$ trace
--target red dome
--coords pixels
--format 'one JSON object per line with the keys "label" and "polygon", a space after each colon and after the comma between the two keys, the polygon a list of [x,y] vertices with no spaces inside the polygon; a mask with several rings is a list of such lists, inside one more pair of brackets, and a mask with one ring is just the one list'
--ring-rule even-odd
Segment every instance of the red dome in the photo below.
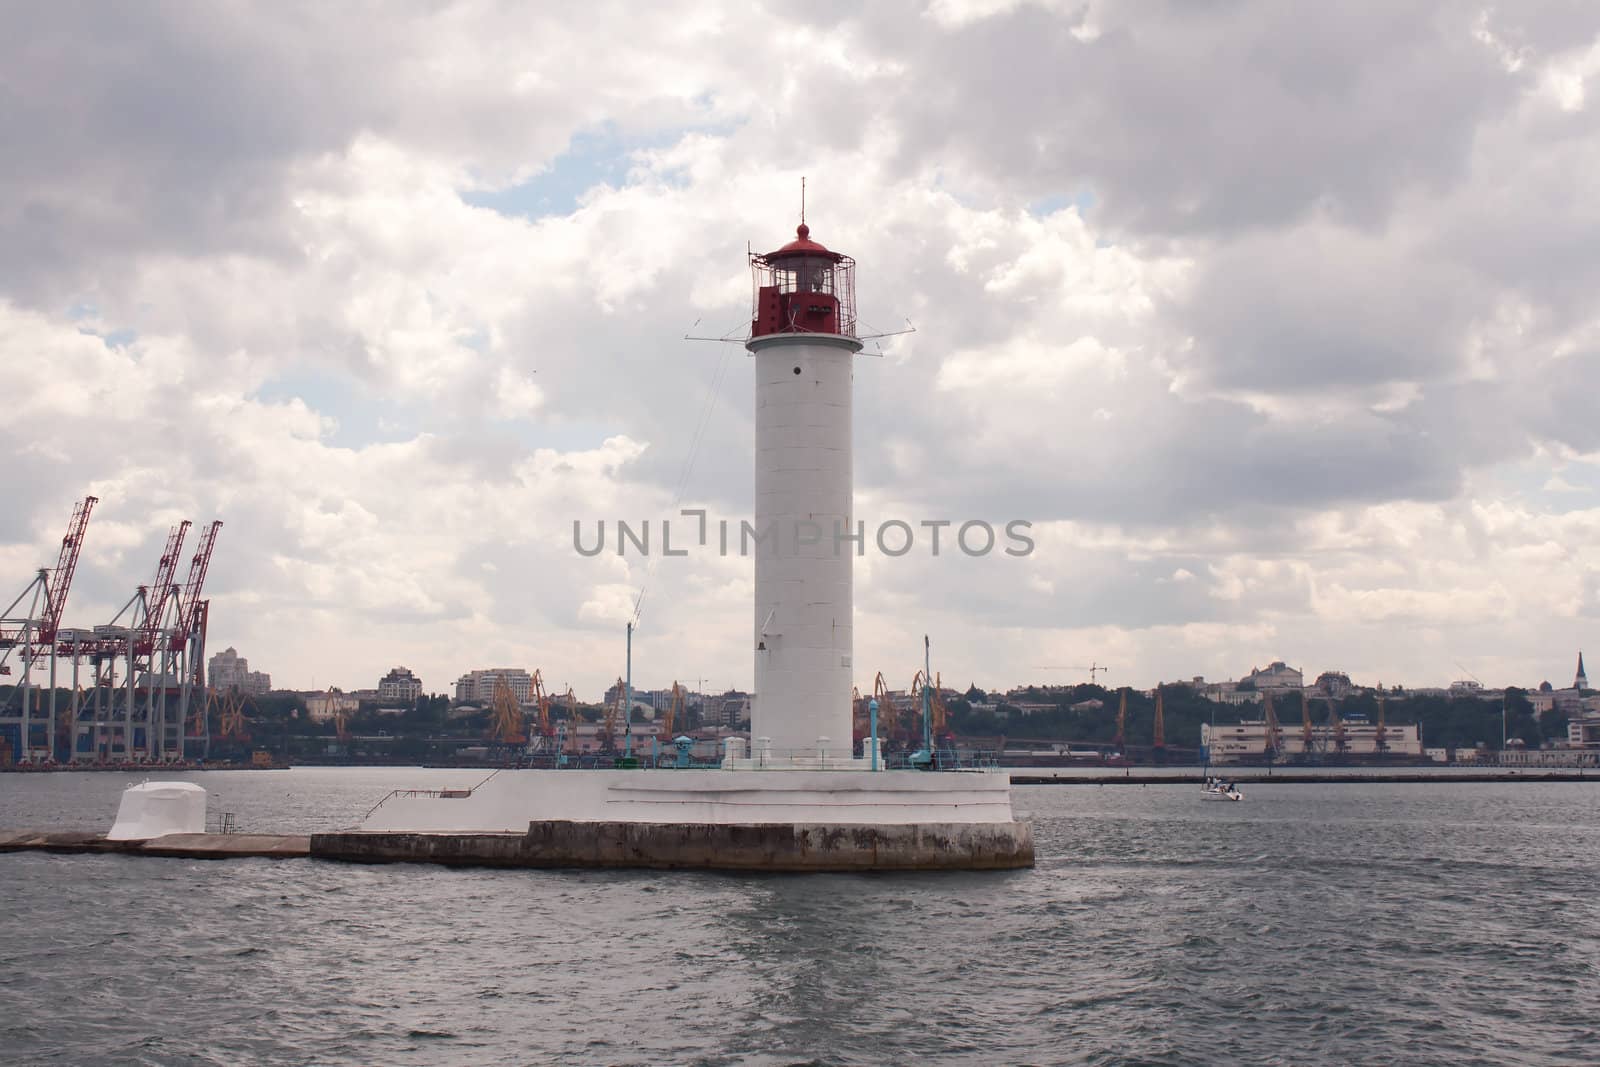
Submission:
{"label": "red dome", "polygon": [[795,255],[820,255],[836,260],[843,258],[840,254],[832,252],[819,243],[809,239],[810,229],[804,222],[797,227],[797,238],[776,251],[768,254],[767,258],[784,257]]}

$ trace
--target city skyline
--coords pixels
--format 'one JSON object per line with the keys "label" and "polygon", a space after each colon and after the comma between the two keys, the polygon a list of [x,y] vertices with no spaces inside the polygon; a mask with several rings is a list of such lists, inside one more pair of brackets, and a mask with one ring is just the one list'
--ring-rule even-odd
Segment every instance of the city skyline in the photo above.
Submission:
{"label": "city skyline", "polygon": [[[1325,689],[1324,679],[1332,679],[1333,697],[1349,691],[1458,692],[1480,687],[1483,694],[1499,694],[1510,687],[1536,693],[1545,683],[1558,692],[1588,688],[1580,649],[1572,681],[1559,671],[1532,681],[1498,683],[1469,676],[1452,678],[1446,683],[1364,679],[1333,667],[1314,672],[1274,660],[1227,677],[1185,676],[1157,679],[1143,685],[1068,676],[1004,681],[941,680],[942,688],[960,693],[973,686],[991,696],[1030,689],[1058,690],[1093,684],[1112,691],[1126,687],[1147,694],[1160,685],[1191,685],[1201,681],[1205,689],[1232,693],[1239,682],[1249,682],[1259,690]],[[336,690],[345,695],[369,693],[389,698],[384,686],[402,675],[412,696],[449,696],[458,701],[487,702],[496,677],[504,675],[520,701],[531,702],[532,672],[543,669],[531,664],[526,666],[476,667],[465,670],[441,688],[434,688],[403,665],[389,667],[377,684],[303,686],[290,682],[272,691],[311,694]],[[646,703],[669,692],[673,684],[679,684],[687,697],[712,697],[732,693],[752,693],[748,687],[715,685],[706,678],[634,678],[634,699]],[[578,702],[590,705],[609,702],[619,680],[613,679],[599,696],[575,690]],[[565,693],[568,683],[544,679],[545,690],[555,699]],[[884,677],[892,692],[908,691],[912,678]],[[232,646],[211,659],[237,654]],[[856,682],[857,689],[870,692],[870,683]],[[463,695],[463,686],[470,688],[470,695]]]}
{"label": "city skyline", "polygon": [[926,633],[944,678],[1027,680],[1039,665],[1110,664],[1110,685],[1235,675],[1252,662],[1322,663],[1363,679],[1442,685],[1461,677],[1563,681],[1568,659],[1600,630],[1600,441],[1592,414],[1600,224],[1585,185],[1596,161],[1592,14],[1525,9],[1286,10],[1267,3],[1204,11],[941,1],[774,25],[770,11],[443,10],[419,16],[326,8],[162,9],[125,22],[66,5],[24,10],[0,57],[28,92],[3,120],[14,163],[0,181],[0,358],[9,369],[0,583],[6,597],[53,560],[74,499],[98,495],[66,623],[102,624],[153,571],[169,526],[183,519],[225,519],[208,585],[213,649],[232,643],[285,679],[345,687],[404,662],[438,689],[471,663],[523,662],[587,693],[625,673],[623,628],[644,588],[633,675],[751,688],[750,559],[583,557],[571,547],[574,522],[751,516],[752,367],[738,347],[682,340],[742,332],[750,318],[746,247],[774,249],[794,233],[803,175],[814,236],[857,261],[862,333],[891,333],[855,372],[856,507],[861,520],[1032,522],[1026,558],[868,554],[855,568],[857,679],[914,672]]}

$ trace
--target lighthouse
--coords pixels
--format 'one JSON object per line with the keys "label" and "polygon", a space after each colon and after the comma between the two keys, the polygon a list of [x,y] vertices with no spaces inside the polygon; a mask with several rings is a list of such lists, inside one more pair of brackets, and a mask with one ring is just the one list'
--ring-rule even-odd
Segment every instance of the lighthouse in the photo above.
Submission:
{"label": "lighthouse", "polygon": [[856,336],[853,260],[813,240],[802,217],[795,239],[773,252],[751,255],[753,289],[751,330],[746,346],[755,363],[755,420],[754,523],[748,550],[755,556],[753,738],[757,759],[787,765],[839,764],[852,757],[852,556],[861,549],[861,532],[853,523],[852,420],[853,360],[863,346]]}
{"label": "lighthouse", "polygon": [[359,831],[337,845],[352,857],[485,859],[498,865],[813,870],[990,870],[1033,866],[1032,830],[1014,817],[1008,773],[989,768],[908,769],[891,766],[869,734],[861,758],[852,753],[852,560],[863,551],[863,532],[852,511],[852,364],[863,345],[857,337],[853,259],[812,240],[803,210],[795,239],[775,251],[751,255],[753,299],[747,349],[755,365],[755,516],[738,533],[741,551],[754,557],[752,739],[723,737],[721,758],[712,764],[639,767],[634,762],[580,772],[529,767],[497,774],[469,789],[397,791],[370,812]]}

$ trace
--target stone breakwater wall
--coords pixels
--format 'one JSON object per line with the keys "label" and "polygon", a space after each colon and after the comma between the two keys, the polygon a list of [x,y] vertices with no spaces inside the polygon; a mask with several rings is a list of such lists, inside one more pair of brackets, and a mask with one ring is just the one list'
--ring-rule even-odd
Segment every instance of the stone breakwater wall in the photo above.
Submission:
{"label": "stone breakwater wall", "polygon": [[846,824],[689,824],[549,821],[532,823],[526,833],[459,834],[395,832],[337,832],[310,835],[311,856],[355,862],[417,862],[500,867],[703,869],[739,871],[870,871],[998,870],[1033,867],[1034,851],[1031,829],[1021,822],[878,825]]}

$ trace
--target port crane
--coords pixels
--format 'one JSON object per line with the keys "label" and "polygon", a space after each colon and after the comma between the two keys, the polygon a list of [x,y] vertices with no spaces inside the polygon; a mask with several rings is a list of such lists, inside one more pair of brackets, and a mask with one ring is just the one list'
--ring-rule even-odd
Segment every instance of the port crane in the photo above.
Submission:
{"label": "port crane", "polygon": [[526,744],[527,739],[524,730],[524,716],[522,707],[504,674],[499,674],[496,679],[491,699],[490,734],[492,740],[502,745],[519,746]]}
{"label": "port crane", "polygon": [[553,738],[554,734],[550,719],[550,695],[546,690],[541,672],[537,667],[533,673],[531,684],[531,694],[534,700],[537,718],[535,731],[533,735],[535,745],[541,750],[552,743],[549,739]]}
{"label": "port crane", "polygon": [[[202,598],[204,583],[222,521],[214,520],[203,529],[199,544],[191,560],[188,578],[176,596],[177,618],[173,629],[167,636],[167,648],[175,655],[180,666],[180,677],[178,718],[180,722],[187,718],[192,693],[196,690],[204,691],[206,687],[204,655],[209,616],[209,601]],[[203,756],[209,754],[209,733],[200,738]]]}
{"label": "port crane", "polygon": [[678,681],[674,680],[671,691],[671,696],[668,706],[660,715],[657,736],[660,741],[669,744],[673,741],[673,731],[684,717],[684,692]]}
{"label": "port crane", "polygon": [[607,703],[605,707],[599,739],[601,752],[608,754],[616,753],[617,729],[619,717],[628,718],[623,706],[626,701],[626,691],[624,681],[619,675],[614,686],[616,694],[615,698]]}
{"label": "port crane", "polygon": [[579,754],[580,750],[578,730],[579,720],[575,695],[569,684],[564,695],[564,700],[567,712],[567,717],[565,721],[567,734],[565,748],[567,754],[575,756]]}
{"label": "port crane", "polygon": [[213,688],[208,693],[208,703],[216,709],[220,732],[224,740],[236,742],[248,741],[250,737],[246,724],[247,720],[244,713],[245,703],[244,699],[236,690],[220,691]]}
{"label": "port crane", "polygon": [[872,699],[877,701],[879,706],[879,723],[883,738],[896,738],[896,733],[898,716],[885,679],[881,671],[875,674]]}
{"label": "port crane", "polygon": [[[0,676],[12,675],[11,656],[20,648],[16,662],[22,672],[12,695],[20,695],[19,732],[19,757],[29,762],[36,753],[31,737],[34,714],[44,712],[45,756],[53,755],[57,729],[57,696],[56,673],[59,650],[58,632],[89,519],[98,498],[88,495],[74,506],[55,569],[39,569],[31,582],[0,615]],[[34,667],[47,656],[49,665],[47,708],[34,709],[35,687],[31,677]],[[0,708],[0,718],[11,718],[13,714],[8,707]],[[23,601],[29,602],[25,616],[16,614]],[[77,690],[77,661],[74,657],[74,689]],[[75,735],[76,700],[72,714]]]}

